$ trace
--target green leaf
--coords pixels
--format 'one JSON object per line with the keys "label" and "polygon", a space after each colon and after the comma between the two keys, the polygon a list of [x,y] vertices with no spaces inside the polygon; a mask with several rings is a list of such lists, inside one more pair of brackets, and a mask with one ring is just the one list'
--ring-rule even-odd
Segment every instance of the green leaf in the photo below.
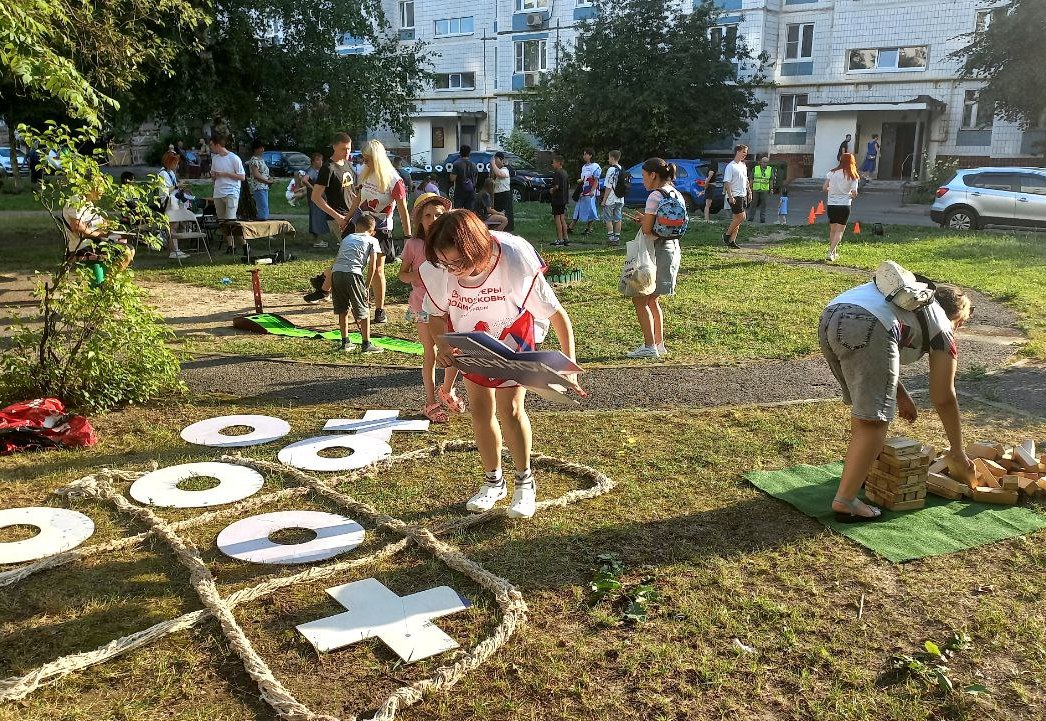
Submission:
{"label": "green leaf", "polygon": [[966,686],[962,689],[964,693],[971,695],[988,694],[987,687],[982,684],[972,684]]}
{"label": "green leaf", "polygon": [[939,648],[934,642],[927,640],[924,645],[926,652],[934,656],[942,656],[941,652]]}

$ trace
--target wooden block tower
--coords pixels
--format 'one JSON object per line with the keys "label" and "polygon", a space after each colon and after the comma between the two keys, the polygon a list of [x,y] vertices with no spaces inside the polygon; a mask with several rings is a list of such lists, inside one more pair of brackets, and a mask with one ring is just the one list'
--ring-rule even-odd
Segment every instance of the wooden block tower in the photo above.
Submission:
{"label": "wooden block tower", "polygon": [[924,507],[927,490],[927,479],[931,453],[927,453],[919,441],[900,437],[887,440],[865,482],[865,496],[869,502],[892,510],[910,510]]}

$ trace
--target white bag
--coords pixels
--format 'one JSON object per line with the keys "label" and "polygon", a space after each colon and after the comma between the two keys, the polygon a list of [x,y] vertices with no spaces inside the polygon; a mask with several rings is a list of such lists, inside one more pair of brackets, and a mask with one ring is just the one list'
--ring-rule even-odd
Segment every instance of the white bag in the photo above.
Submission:
{"label": "white bag", "polygon": [[656,263],[654,253],[653,237],[644,235],[640,230],[633,241],[628,241],[626,245],[626,257],[620,278],[619,289],[624,296],[633,297],[651,295],[656,289]]}

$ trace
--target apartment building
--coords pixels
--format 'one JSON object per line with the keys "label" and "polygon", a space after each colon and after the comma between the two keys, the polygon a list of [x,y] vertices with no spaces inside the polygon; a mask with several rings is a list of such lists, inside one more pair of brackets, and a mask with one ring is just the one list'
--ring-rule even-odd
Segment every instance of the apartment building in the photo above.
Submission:
{"label": "apartment building", "polygon": [[[734,142],[745,142],[756,152],[789,164],[789,177],[820,176],[834,165],[839,144],[848,133],[859,158],[873,133],[881,136],[880,178],[909,178],[925,171],[925,160],[956,158],[966,166],[984,164],[1041,165],[1046,129],[1025,130],[994,117],[977,103],[978,82],[959,79],[958,63],[948,56],[968,42],[971,34],[988,27],[996,11],[976,0],[716,0],[723,14],[714,33],[726,43],[741,35],[755,52],[768,52],[774,86],[758,93],[767,106],[742,137],[721,139],[707,146],[708,154],[725,153]],[[385,0],[386,11],[403,41],[423,40],[435,55],[437,81],[419,100],[411,134],[398,137],[385,133],[377,135],[419,165],[437,164],[464,142],[481,149],[497,145],[498,134],[510,132],[525,109],[517,93],[557,66],[559,45],[572,46],[580,22],[596,12],[592,0]],[[694,0],[680,0],[680,13],[692,10]]]}

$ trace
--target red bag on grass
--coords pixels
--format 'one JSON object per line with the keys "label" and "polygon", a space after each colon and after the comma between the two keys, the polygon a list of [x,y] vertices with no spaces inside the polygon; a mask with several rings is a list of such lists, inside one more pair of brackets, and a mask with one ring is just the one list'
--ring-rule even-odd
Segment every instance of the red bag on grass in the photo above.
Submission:
{"label": "red bag on grass", "polygon": [[44,398],[14,404],[0,410],[0,455],[8,455],[19,451],[46,448],[68,448],[92,446],[98,441],[93,428],[86,417],[67,413],[61,401],[53,398]]}

